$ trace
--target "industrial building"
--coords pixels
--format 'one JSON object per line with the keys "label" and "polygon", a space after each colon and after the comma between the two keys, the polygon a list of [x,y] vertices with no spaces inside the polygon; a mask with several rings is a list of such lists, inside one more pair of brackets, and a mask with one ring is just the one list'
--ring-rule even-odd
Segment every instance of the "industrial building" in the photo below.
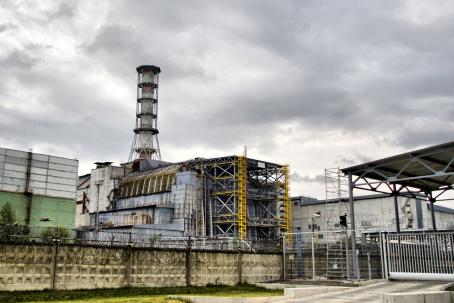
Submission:
{"label": "industrial building", "polygon": [[76,201],[76,187],[78,168],[78,160],[10,149],[0,148],[0,207],[9,202],[14,210],[18,224],[31,227],[32,232],[38,232],[38,227],[61,226],[70,229],[74,228]]}
{"label": "industrial building", "polygon": [[[303,232],[311,233],[312,230],[316,231],[320,240],[323,239],[325,232],[329,236],[333,236],[329,233],[339,233],[343,228],[339,222],[340,215],[347,215],[347,223],[350,224],[349,215],[348,199],[344,198],[340,200],[335,199],[327,200],[320,200],[310,197],[300,196],[298,197],[292,197],[293,211],[293,230]],[[393,232],[397,231],[395,215],[394,198],[383,194],[372,194],[374,195],[354,196],[355,216],[355,227],[359,235],[362,233],[387,232]],[[410,198],[412,197],[398,197],[400,230],[404,232],[420,230],[428,230],[432,229],[431,206],[423,197]],[[449,208],[437,205],[434,205],[434,213],[438,224],[438,228],[444,230],[450,230],[454,229],[454,209]],[[352,227],[348,225],[349,230]]]}
{"label": "industrial building", "polygon": [[93,239],[102,237],[119,238],[123,234],[133,234],[137,238],[142,236],[146,240],[150,235],[263,240],[279,239],[282,232],[291,231],[291,205],[289,195],[289,166],[252,159],[245,156],[228,156],[208,159],[198,158],[176,163],[162,161],[158,138],[157,120],[159,75],[161,71],[159,67],[151,65],[143,65],[138,67],[136,118],[133,141],[128,162],[118,167],[109,162],[99,162],[90,174],[80,177],[78,185],[78,204],[77,221],[80,228],[79,237]]}
{"label": "industrial building", "polygon": [[[281,233],[290,230],[291,206],[288,194],[289,186],[288,166],[261,161],[241,156],[230,156],[218,158],[191,160],[179,163],[166,163],[162,161],[146,160],[136,160],[138,170],[130,169],[131,165],[126,164],[121,167],[108,166],[95,168],[91,174],[89,193],[85,195],[90,197],[88,204],[91,227],[96,230],[124,232],[133,231],[138,234],[170,236],[184,236],[250,239],[278,239]],[[88,191],[83,181],[79,190],[79,197]]]}

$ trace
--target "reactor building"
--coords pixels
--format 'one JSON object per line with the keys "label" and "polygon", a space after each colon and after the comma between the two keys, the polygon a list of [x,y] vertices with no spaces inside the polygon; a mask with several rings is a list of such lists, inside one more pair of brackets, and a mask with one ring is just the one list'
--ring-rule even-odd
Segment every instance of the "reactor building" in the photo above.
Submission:
{"label": "reactor building", "polygon": [[177,163],[162,161],[159,145],[157,120],[158,116],[158,93],[160,68],[152,65],[137,66],[137,88],[136,121],[134,136],[128,162],[118,167],[108,162],[98,162],[90,174],[80,177],[78,185],[78,204],[76,221],[79,225],[79,237],[86,239],[111,240],[114,236],[118,240],[124,235],[134,234],[137,241],[140,237],[147,239],[153,236],[171,237],[176,236],[189,236],[203,238],[223,238],[247,240],[275,240],[282,236],[282,232],[291,232],[291,202],[289,194],[289,166],[252,159],[245,156],[227,156],[216,158],[197,158]]}

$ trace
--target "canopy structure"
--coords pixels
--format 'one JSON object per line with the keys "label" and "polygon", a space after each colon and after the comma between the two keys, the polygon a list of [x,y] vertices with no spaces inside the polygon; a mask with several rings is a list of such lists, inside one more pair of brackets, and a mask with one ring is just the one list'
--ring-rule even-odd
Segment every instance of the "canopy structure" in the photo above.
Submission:
{"label": "canopy structure", "polygon": [[[454,200],[453,196],[448,193],[453,189],[454,179],[454,141],[425,148],[366,163],[342,169],[341,171],[348,176],[349,190],[349,198],[352,234],[352,240],[355,239],[355,223],[353,199],[353,193],[354,189],[383,193],[388,194],[394,197],[394,203],[396,223],[396,232],[400,234],[398,202],[396,197],[401,196],[409,197],[424,196],[431,203],[432,223],[432,229],[436,232],[436,226],[433,203],[437,201],[447,201]],[[355,241],[352,241],[352,248],[355,252]],[[354,263],[356,266],[358,261],[356,257]]]}

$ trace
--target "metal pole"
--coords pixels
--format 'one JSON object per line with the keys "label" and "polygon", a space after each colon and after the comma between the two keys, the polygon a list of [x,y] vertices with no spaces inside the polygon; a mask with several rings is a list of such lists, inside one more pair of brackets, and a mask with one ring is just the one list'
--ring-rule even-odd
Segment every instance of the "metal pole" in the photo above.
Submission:
{"label": "metal pole", "polygon": [[99,232],[99,197],[100,187],[100,183],[98,183],[96,184],[97,188],[97,196],[96,213],[96,231]]}
{"label": "metal pole", "polygon": [[283,260],[282,258],[283,262],[282,260],[283,266],[283,279],[286,280],[286,259],[285,252],[286,254],[285,249],[285,233],[283,234],[282,243],[283,243],[282,245],[283,257],[282,255]]}
{"label": "metal pole", "polygon": [[314,234],[312,234],[312,279],[315,279],[315,252],[314,247],[315,249],[314,244]]}
{"label": "metal pole", "polygon": [[437,231],[436,224],[434,209],[434,204],[435,200],[432,195],[432,192],[430,192],[429,195],[429,199],[431,207],[431,213],[432,225],[433,231]]}
{"label": "metal pole", "polygon": [[349,249],[348,240],[348,232],[346,227],[345,230],[345,240],[346,260],[346,270],[347,280],[351,279],[350,278],[349,257],[348,251]]}
{"label": "metal pole", "polygon": [[399,233],[400,233],[400,223],[399,214],[398,203],[398,199],[396,190],[396,186],[397,185],[393,184],[393,193],[392,193],[394,200],[394,209],[395,213],[396,227],[396,232]]}
{"label": "metal pole", "polygon": [[349,195],[350,213],[351,231],[352,253],[353,263],[353,267],[355,275],[355,279],[359,277],[358,258],[356,252],[356,247],[355,216],[354,210],[353,195],[353,189],[354,185],[352,179],[352,175],[350,171],[348,174]]}

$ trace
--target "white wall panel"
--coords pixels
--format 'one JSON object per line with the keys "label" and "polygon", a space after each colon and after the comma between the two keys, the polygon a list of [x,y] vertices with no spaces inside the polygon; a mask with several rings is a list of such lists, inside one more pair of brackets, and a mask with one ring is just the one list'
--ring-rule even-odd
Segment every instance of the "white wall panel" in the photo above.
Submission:
{"label": "white wall panel", "polygon": [[46,176],[48,171],[47,169],[32,167],[31,168],[31,174],[37,175],[41,175]]}
{"label": "white wall panel", "polygon": [[56,177],[69,178],[74,179],[74,172],[68,172],[55,170],[49,169],[48,174],[50,176]]}
{"label": "white wall panel", "polygon": [[74,179],[70,179],[57,177],[48,176],[48,182],[49,184],[53,183],[57,184],[70,185],[75,187],[77,182],[78,181]]}
{"label": "white wall panel", "polygon": [[47,182],[31,181],[30,182],[30,187],[35,194],[35,189],[39,188],[44,189],[45,189],[47,184],[45,183]]}
{"label": "white wall panel", "polygon": [[21,151],[9,149],[6,150],[6,155],[9,156],[23,158],[27,159],[28,157],[28,152]]}
{"label": "white wall panel", "polygon": [[59,157],[49,156],[49,162],[52,163],[56,164],[60,164],[77,167],[78,165],[78,161],[76,160],[63,158]]}
{"label": "white wall panel", "polygon": [[32,160],[35,160],[47,162],[49,161],[49,157],[48,155],[38,154],[33,153],[32,158]]}
{"label": "white wall panel", "polygon": [[25,173],[27,171],[27,167],[25,166],[15,164],[5,163],[5,170],[13,171],[17,172],[21,172]]}
{"label": "white wall panel", "polygon": [[74,192],[74,197],[75,195],[75,186],[67,185],[58,184],[52,183],[47,183],[47,188],[53,190],[66,191],[70,192]]}
{"label": "white wall panel", "polygon": [[60,170],[60,171],[73,172],[77,173],[77,167],[66,165],[61,164],[49,163],[49,169]]}
{"label": "white wall panel", "polygon": [[45,182],[47,181],[47,177],[48,176],[44,175],[31,174],[30,176],[30,180],[34,181]]}
{"label": "white wall panel", "polygon": [[[78,161],[76,160],[39,154],[32,154],[30,174],[30,189],[34,194],[47,195],[57,197],[74,199],[76,194],[77,175],[78,167]],[[0,149],[0,190],[16,192],[25,192],[25,187],[29,153],[21,151],[5,149]]]}
{"label": "white wall panel", "polygon": [[15,178],[23,179],[25,181],[26,174],[25,172],[21,172],[9,170],[5,170],[4,173],[4,177],[8,177]]}

